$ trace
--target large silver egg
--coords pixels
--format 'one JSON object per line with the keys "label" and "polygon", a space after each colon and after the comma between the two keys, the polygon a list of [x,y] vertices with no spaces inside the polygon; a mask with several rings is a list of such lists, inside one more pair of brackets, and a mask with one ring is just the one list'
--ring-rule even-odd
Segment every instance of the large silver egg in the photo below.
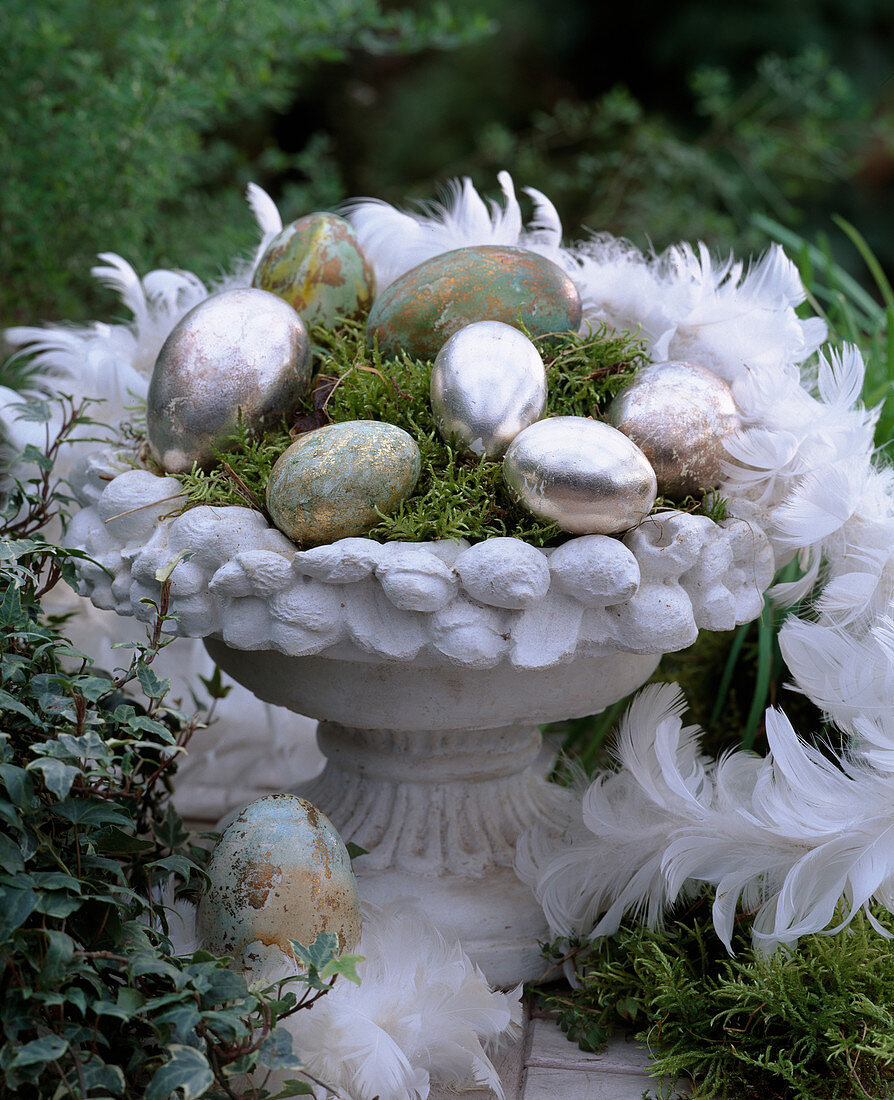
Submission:
{"label": "large silver egg", "polygon": [[532,342],[519,330],[499,321],[482,321],[467,326],[453,335],[439,351],[432,370],[430,392],[432,406],[439,432],[444,439],[454,437],[466,449],[477,455],[501,456],[518,433],[539,419],[544,411],[547,393],[546,373],[541,356]]}
{"label": "large silver egg", "polygon": [[730,388],[721,378],[699,365],[681,361],[669,361],[642,368],[632,383],[620,392],[607,410],[606,420],[636,443],[648,457],[656,473],[660,494],[675,499],[720,485],[723,475],[722,463],[728,455],[723,442],[742,426]]}
{"label": "large silver egg", "polygon": [[215,462],[214,449],[226,450],[237,427],[240,411],[244,423],[253,431],[259,431],[295,413],[309,385],[311,372],[310,346],[306,328],[295,310],[279,297],[262,289],[242,288],[214,294],[190,310],[171,331],[158,356],[147,394],[147,437],[152,456],[166,472],[177,473],[188,472],[195,463],[206,469]]}
{"label": "large silver egg", "polygon": [[642,521],[652,509],[657,493],[656,476],[642,451],[624,435],[605,423],[581,417],[566,416],[541,420],[522,431],[511,444],[503,460],[504,480],[512,495],[535,516],[554,523],[571,534],[613,534],[627,530]]}

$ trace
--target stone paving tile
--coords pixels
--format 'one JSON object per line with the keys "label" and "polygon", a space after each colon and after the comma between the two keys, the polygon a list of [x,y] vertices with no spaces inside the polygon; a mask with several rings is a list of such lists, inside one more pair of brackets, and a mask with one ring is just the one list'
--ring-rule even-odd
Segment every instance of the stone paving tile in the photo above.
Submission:
{"label": "stone paving tile", "polygon": [[[552,1018],[536,1013],[533,1018],[527,1015],[522,1039],[494,1059],[504,1090],[506,1100],[641,1100],[644,1091],[654,1088],[656,1082],[647,1076],[648,1054],[634,1043],[619,1037],[612,1040],[604,1051],[597,1054],[583,1052],[566,1038]],[[435,1086],[429,1100],[456,1100],[457,1091]],[[492,1100],[494,1093],[487,1089],[475,1089],[461,1093],[482,1100]]]}
{"label": "stone paving tile", "polygon": [[532,1067],[527,1070],[527,1076],[523,1096],[525,1100],[641,1100],[644,1090],[649,1089],[649,1079],[642,1074],[607,1073],[566,1069]]}
{"label": "stone paving tile", "polygon": [[605,1050],[597,1053],[584,1052],[575,1044],[569,1041],[551,1018],[536,1017],[531,1020],[533,1035],[526,1061],[529,1066],[569,1069],[602,1073],[634,1073],[645,1074],[650,1060],[647,1052],[637,1044],[622,1037],[613,1038]]}

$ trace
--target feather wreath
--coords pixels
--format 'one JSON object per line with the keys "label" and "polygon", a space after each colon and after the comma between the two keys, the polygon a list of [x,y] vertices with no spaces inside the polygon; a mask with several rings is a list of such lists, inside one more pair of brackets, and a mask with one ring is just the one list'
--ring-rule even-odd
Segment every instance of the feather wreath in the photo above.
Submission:
{"label": "feather wreath", "polygon": [[681,727],[682,699],[671,690],[647,688],[633,704],[618,733],[618,767],[582,792],[579,812],[562,832],[533,830],[520,841],[517,870],[536,892],[555,934],[598,935],[613,931],[626,911],[656,924],[668,903],[707,884],[715,888],[715,928],[728,945],[736,906],[756,912],[753,937],[768,948],[826,928],[843,898],[850,914],[873,901],[888,905],[894,889],[894,654],[894,474],[872,460],[876,413],[859,405],[865,366],[857,348],[819,353],[827,334],[824,321],[797,315],[806,295],[796,268],[777,245],[749,267],[731,258],[716,261],[705,246],[675,246],[661,256],[646,256],[630,244],[603,234],[565,250],[554,207],[535,191],[535,224],[524,230],[514,188],[503,176],[504,208],[486,207],[467,181],[454,189],[452,205],[410,215],[374,201],[353,203],[348,211],[377,269],[389,280],[435,252],[470,244],[501,243],[534,249],[563,266],[581,291],[585,320],[641,332],[653,360],[687,359],[718,373],[731,385],[745,427],[730,443],[722,491],[739,515],[753,514],[770,534],[780,566],[797,555],[804,574],[799,581],[776,585],[770,595],[785,606],[814,593],[812,619],[789,618],[779,640],[796,685],[850,736],[844,756],[828,760],[796,735],[782,713],[766,714],[770,754],[763,760],[741,752],[711,762],[698,753],[698,730]]}
{"label": "feather wreath", "polygon": [[[468,180],[455,183],[443,204],[406,212],[376,200],[358,199],[344,207],[376,272],[379,291],[421,261],[468,244],[505,244],[533,250],[558,263],[579,287],[585,320],[640,333],[653,359],[684,358],[705,366],[728,380],[743,418],[744,430],[730,442],[723,491],[737,515],[754,516],[769,533],[780,565],[798,556],[805,577],[772,592],[784,604],[814,593],[812,619],[788,619],[780,643],[795,683],[850,735],[842,757],[827,758],[798,737],[782,713],[767,712],[768,757],[734,753],[712,761],[699,750],[698,729],[683,726],[684,701],[672,684],[647,687],[633,702],[618,731],[618,767],[589,785],[563,831],[530,831],[519,844],[518,871],[537,893],[553,931],[560,935],[609,933],[628,911],[656,924],[670,902],[709,883],[715,889],[714,924],[727,945],[737,907],[755,912],[754,937],[768,948],[828,927],[843,898],[850,913],[872,900],[894,906],[894,488],[891,473],[873,462],[874,413],[859,406],[864,366],[857,349],[819,353],[827,332],[823,321],[796,313],[805,296],[796,268],[777,245],[751,266],[682,244],[656,257],[603,233],[564,248],[559,215],[544,194],[528,188],[535,214],[526,226],[511,177],[501,172],[502,202],[485,202]],[[302,1053],[363,1097],[390,1081],[405,1095],[426,1096],[429,1080],[454,1077],[495,1085],[484,1047],[515,1025],[514,1004],[489,999],[467,965],[436,932],[410,929],[408,916],[387,928],[381,923],[364,933],[365,985],[328,998],[328,1023],[314,1010],[297,1038]],[[93,274],[116,291],[134,319],[128,324],[12,329],[6,339],[36,356],[42,391],[94,393],[108,402],[102,414],[111,420],[146,392],[151,365],[167,333],[186,311],[214,290],[248,284],[251,266],[243,263],[220,286],[208,288],[187,272],[157,271],[141,279],[122,258],[105,252]],[[248,195],[263,247],[283,224],[274,203],[254,185]],[[420,1041],[408,1008],[418,1002],[425,1034],[445,1037],[437,1050]],[[14,395],[1,394],[0,424],[15,432]],[[432,966],[453,975],[454,984],[431,990]],[[404,949],[414,935],[426,943],[423,963]]]}

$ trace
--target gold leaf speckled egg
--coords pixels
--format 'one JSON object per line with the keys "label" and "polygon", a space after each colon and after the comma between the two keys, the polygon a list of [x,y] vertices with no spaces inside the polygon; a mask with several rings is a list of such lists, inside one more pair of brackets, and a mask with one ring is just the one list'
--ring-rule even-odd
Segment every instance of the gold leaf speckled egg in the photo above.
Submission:
{"label": "gold leaf speckled egg", "polygon": [[421,463],[419,448],[410,435],[395,425],[374,421],[350,421],[328,425],[302,435],[279,458],[272,469],[266,492],[267,507],[275,525],[290,538],[304,546],[313,546],[352,536],[363,535],[380,521],[380,513],[388,514],[411,492],[419,476]]}

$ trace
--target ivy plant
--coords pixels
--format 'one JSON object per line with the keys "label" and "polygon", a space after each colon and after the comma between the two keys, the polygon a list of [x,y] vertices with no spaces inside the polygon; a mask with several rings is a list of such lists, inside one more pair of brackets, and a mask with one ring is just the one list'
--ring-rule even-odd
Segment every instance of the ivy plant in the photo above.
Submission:
{"label": "ivy plant", "polygon": [[[312,1092],[282,1020],[325,995],[340,973],[356,981],[355,957],[337,956],[336,936],[323,933],[311,946],[293,945],[296,975],[273,987],[253,988],[223,959],[200,949],[178,956],[171,934],[170,902],[196,898],[205,880],[206,847],[187,830],[168,798],[178,758],[226,691],[217,675],[204,682],[212,703],[200,717],[186,715],[170,703],[170,683],[152,667],[159,652],[171,641],[169,595],[176,560],[157,572],[158,592],[146,642],[125,648],[122,667],[108,673],[63,637],[64,624],[44,613],[40,598],[59,580],[74,584],[74,552],[49,543],[41,531],[66,500],[52,474],[53,460],[84,414],[69,400],[59,433],[44,450],[24,456],[8,493],[0,533],[0,1029],[0,1093],[24,1098],[115,1097],[151,1100],[287,1097]],[[285,1082],[275,1094],[264,1085],[273,1072]],[[28,416],[50,419],[46,405],[30,408]]]}

